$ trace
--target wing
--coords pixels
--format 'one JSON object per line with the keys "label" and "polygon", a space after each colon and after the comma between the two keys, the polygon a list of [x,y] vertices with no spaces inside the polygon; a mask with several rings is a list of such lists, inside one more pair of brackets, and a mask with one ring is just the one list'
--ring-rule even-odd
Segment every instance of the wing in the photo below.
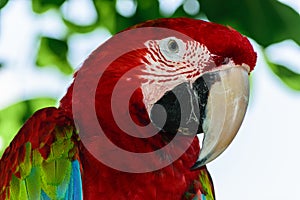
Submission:
{"label": "wing", "polygon": [[190,200],[214,200],[215,198],[215,197],[212,180],[209,173],[206,168],[207,167],[202,167],[201,171],[200,169],[199,179],[195,180],[194,181],[192,185],[190,185],[189,189],[185,194],[185,199]]}
{"label": "wing", "polygon": [[46,108],[36,112],[24,125],[4,153],[0,163],[0,199],[26,199],[30,200],[43,199],[82,199],[82,185],[80,171],[80,166],[78,158],[78,137],[73,122],[63,111],[56,108]]}

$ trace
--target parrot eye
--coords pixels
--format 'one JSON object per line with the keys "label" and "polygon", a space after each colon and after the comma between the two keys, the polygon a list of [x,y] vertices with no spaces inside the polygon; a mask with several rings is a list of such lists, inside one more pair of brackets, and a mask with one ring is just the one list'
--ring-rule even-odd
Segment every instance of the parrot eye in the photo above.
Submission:
{"label": "parrot eye", "polygon": [[170,39],[168,43],[168,49],[169,51],[174,53],[178,53],[179,49],[179,47],[176,41],[172,39]]}
{"label": "parrot eye", "polygon": [[182,40],[175,37],[169,37],[158,41],[159,47],[161,52],[166,59],[175,62],[177,62],[182,60],[185,53],[185,45],[186,45]]}

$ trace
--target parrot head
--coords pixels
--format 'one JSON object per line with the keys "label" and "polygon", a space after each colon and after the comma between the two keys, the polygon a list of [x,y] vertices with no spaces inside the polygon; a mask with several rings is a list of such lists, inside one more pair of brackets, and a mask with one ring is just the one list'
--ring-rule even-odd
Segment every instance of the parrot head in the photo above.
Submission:
{"label": "parrot head", "polygon": [[[80,132],[85,132],[84,136],[80,135],[81,139],[87,141],[87,148],[95,152],[101,147],[100,157],[114,151],[107,144],[107,151],[104,150],[106,145],[103,139],[97,141],[97,132],[91,124],[92,118],[90,114],[95,111],[97,120],[106,136],[116,147],[115,151],[118,152],[118,148],[137,153],[148,153],[163,147],[179,134],[181,138],[194,138],[198,134],[204,134],[201,151],[192,169],[198,168],[213,160],[225,150],[236,135],[243,120],[247,108],[249,93],[249,83],[248,76],[255,66],[256,60],[256,54],[247,38],[231,28],[216,24],[199,20],[184,18],[161,19],[145,22],[130,28],[118,34],[110,39],[93,52],[76,74],[73,89],[73,97],[72,104],[74,113],[74,107],[78,107],[86,112],[77,115],[77,122]],[[76,95],[75,91],[75,87],[79,88],[80,94]],[[80,77],[89,77],[88,80]]]}

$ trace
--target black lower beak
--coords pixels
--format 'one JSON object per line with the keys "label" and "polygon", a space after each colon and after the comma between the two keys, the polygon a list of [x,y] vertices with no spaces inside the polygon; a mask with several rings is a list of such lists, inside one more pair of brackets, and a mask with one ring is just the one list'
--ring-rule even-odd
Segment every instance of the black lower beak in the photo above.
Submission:
{"label": "black lower beak", "polygon": [[205,78],[200,76],[192,85],[186,82],[179,85],[170,91],[166,92],[163,97],[156,102],[152,107],[150,117],[155,126],[162,130],[162,131],[174,134],[178,133],[186,135],[194,135],[199,133],[203,133],[202,125],[205,118],[205,110],[207,102],[209,91],[209,87]]}

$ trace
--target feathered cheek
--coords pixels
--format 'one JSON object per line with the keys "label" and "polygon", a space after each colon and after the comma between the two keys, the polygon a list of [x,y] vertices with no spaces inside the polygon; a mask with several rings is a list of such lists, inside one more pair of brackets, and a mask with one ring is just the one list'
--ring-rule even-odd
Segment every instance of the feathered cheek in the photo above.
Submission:
{"label": "feathered cheek", "polygon": [[140,126],[145,126],[149,124],[150,122],[149,116],[145,106],[143,102],[143,96],[141,88],[139,88],[135,90],[130,98],[129,103],[129,112],[130,116],[135,123]]}

